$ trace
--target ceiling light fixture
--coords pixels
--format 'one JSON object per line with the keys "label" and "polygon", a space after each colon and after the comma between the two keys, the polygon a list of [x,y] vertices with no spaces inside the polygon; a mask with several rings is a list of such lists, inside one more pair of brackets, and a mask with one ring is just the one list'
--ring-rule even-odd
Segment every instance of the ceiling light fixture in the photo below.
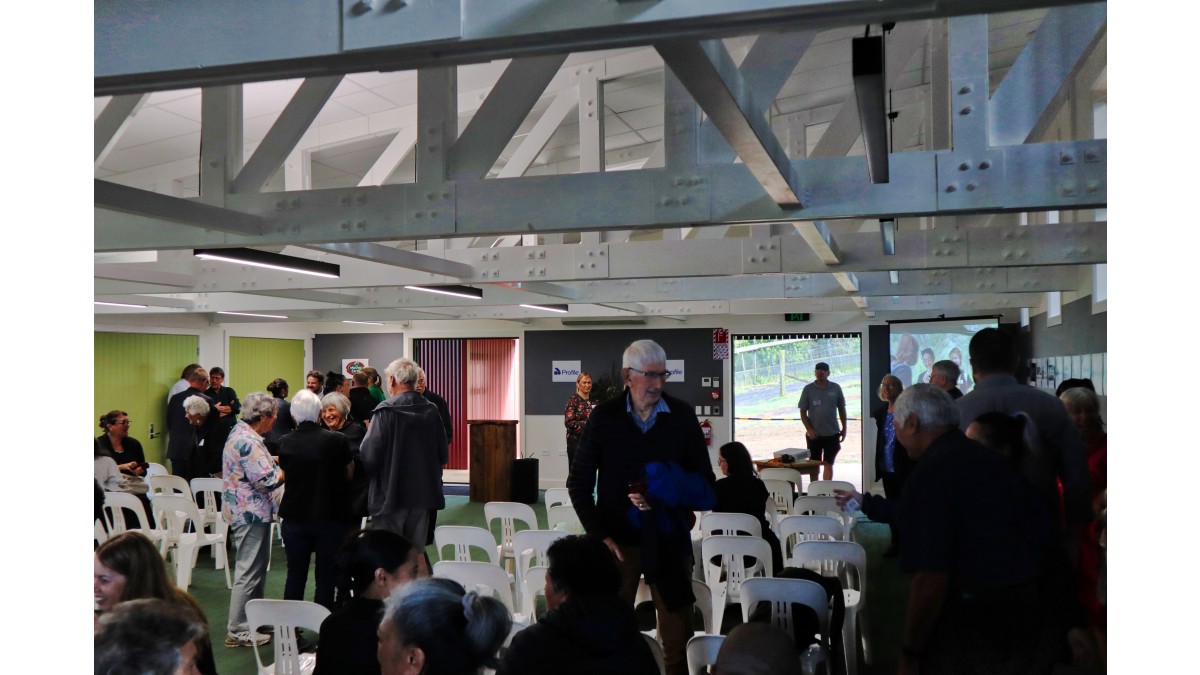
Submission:
{"label": "ceiling light fixture", "polygon": [[470,299],[477,300],[483,300],[483,290],[475,287],[463,285],[433,285],[429,286],[405,285],[406,289]]}
{"label": "ceiling light fixture", "polygon": [[336,264],[246,248],[228,248],[224,249],[194,249],[193,254],[197,257],[207,260],[216,260],[265,268],[335,279],[340,278],[340,266]]}
{"label": "ceiling light fixture", "polygon": [[289,317],[282,315],[263,314],[257,313],[252,313],[229,311],[218,311],[217,314],[252,317],[281,319],[288,319]]}
{"label": "ceiling light fixture", "polygon": [[125,303],[117,302],[98,301],[94,301],[94,305],[133,308],[148,308],[148,305],[142,304]]}
{"label": "ceiling light fixture", "polygon": [[520,307],[558,313],[568,313],[568,305],[564,304],[519,304]]}
{"label": "ceiling light fixture", "polygon": [[380,325],[378,326],[386,325],[382,322],[363,321],[347,320],[343,320],[342,323],[354,324],[371,325]]}

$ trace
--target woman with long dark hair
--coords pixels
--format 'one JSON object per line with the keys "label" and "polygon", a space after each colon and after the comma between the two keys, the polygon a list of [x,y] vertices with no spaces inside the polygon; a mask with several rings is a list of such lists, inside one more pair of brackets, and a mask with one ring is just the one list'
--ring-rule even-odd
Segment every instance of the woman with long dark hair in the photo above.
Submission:
{"label": "woman with long dark hair", "polygon": [[712,510],[716,512],[743,513],[756,517],[760,524],[763,539],[771,546],[773,569],[778,571],[783,569],[783,560],[780,542],[765,518],[765,505],[770,493],[755,471],[748,449],[742,443],[734,441],[723,445],[719,448],[718,459],[720,468],[725,477],[717,480],[715,486],[716,502]]}
{"label": "woman with long dark hair", "polygon": [[384,600],[396,589],[416,579],[418,570],[418,550],[401,535],[385,530],[359,530],[348,536],[338,556],[338,608],[322,623],[314,675],[333,673],[352,675],[377,675],[382,671],[377,656],[378,642],[377,631],[384,607]]}

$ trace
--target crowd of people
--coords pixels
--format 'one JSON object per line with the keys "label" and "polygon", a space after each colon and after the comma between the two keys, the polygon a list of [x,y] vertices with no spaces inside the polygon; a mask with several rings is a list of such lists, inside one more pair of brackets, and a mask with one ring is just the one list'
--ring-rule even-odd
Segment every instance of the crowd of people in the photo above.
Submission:
{"label": "crowd of people", "polygon": [[[445,506],[441,480],[452,426],[415,361],[394,360],[382,376],[307,373],[305,389],[288,399],[288,384],[280,379],[242,398],[199,366],[185,372],[169,406],[178,406],[168,445],[173,471],[185,476],[217,474],[223,478],[222,512],[231,529],[234,577],[225,646],[260,646],[272,638],[246,619],[245,604],[264,593],[271,521],[280,515],[288,565],[284,599],[304,599],[310,562],[315,557],[315,601],[333,610],[321,628],[315,663],[318,673],[476,673],[485,666],[501,673],[578,672],[658,673],[653,654],[638,631],[633,602],[641,579],[650,589],[666,673],[687,673],[686,646],[694,631],[690,532],[696,510],[744,513],[757,517],[778,577],[804,573],[784,566],[780,543],[765,520],[767,492],[741,442],[726,443],[718,450],[718,481],[693,406],[666,393],[666,352],[652,340],[637,340],[621,356],[625,394],[599,404],[590,398],[591,377],[581,373],[563,416],[571,457],[566,488],[587,535],[564,537],[548,548],[546,614],[500,650],[512,630],[512,615],[500,602],[446,579],[432,578],[425,550],[437,511]],[[970,341],[973,391],[961,394],[962,375],[954,359],[928,363],[928,383],[907,384],[892,371],[880,382],[875,470],[885,493],[837,492],[840,505],[856,500],[870,519],[892,525],[893,550],[902,570],[912,575],[900,657],[901,673],[1047,673],[1055,663],[1093,663],[1102,656],[1105,622],[1101,513],[1104,507],[1106,440],[1098,396],[1084,386],[1062,392],[1061,400],[1016,382],[1017,353],[1010,335],[987,328]],[[155,544],[138,532],[108,538],[95,552],[96,663],[163,662],[163,673],[214,673],[210,627],[196,601],[171,583]],[[795,665],[806,644],[768,626],[746,625],[730,633],[713,672],[735,673],[767,663]],[[805,432],[831,463],[846,429],[844,401],[825,364],[817,364],[815,388],[801,396]],[[136,476],[146,468],[139,443],[128,437],[128,417],[118,409],[100,419],[104,435],[96,443],[97,473]],[[371,530],[356,527],[369,514]],[[382,383],[383,401],[370,390]]]}

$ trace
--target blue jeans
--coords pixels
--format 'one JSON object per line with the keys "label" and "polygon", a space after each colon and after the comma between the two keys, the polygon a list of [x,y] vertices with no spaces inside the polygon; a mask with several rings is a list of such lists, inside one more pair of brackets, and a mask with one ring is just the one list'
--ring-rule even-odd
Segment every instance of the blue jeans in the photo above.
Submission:
{"label": "blue jeans", "polygon": [[284,600],[303,600],[311,556],[316,553],[315,586],[315,602],[332,610],[336,580],[336,556],[348,530],[347,522],[331,520],[298,521],[286,517],[282,523],[282,531],[288,568],[284,588]]}

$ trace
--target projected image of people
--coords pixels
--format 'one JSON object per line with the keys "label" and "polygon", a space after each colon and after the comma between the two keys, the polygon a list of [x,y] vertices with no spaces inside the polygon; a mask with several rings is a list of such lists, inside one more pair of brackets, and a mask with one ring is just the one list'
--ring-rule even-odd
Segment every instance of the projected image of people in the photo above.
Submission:
{"label": "projected image of people", "polygon": [[916,364],[919,351],[917,340],[910,334],[899,335],[899,342],[893,346],[893,353],[891,369],[891,374],[896,376],[905,387],[912,386],[912,366]]}
{"label": "projected image of people", "polygon": [[957,347],[953,347],[949,353],[948,358],[960,367],[960,373],[957,385],[960,391],[964,394],[968,393],[973,386],[973,381],[970,375],[970,369],[963,367],[962,351]]}
{"label": "projected image of people", "polygon": [[926,347],[921,352],[924,369],[919,376],[919,383],[929,384],[932,373],[932,366],[936,360],[932,349]]}

